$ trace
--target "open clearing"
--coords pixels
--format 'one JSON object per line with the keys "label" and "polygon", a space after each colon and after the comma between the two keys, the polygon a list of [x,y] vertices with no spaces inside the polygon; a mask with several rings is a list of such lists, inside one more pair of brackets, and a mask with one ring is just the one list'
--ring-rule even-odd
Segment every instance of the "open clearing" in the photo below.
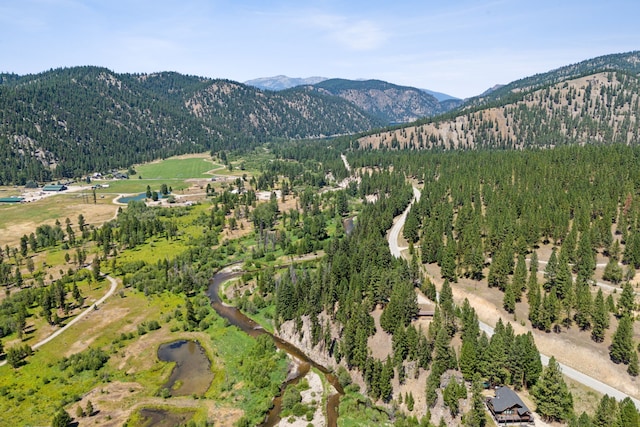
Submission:
{"label": "open clearing", "polygon": [[223,165],[213,163],[209,154],[199,154],[180,156],[136,166],[134,167],[138,176],[129,177],[136,180],[139,175],[144,179],[182,179],[204,177],[211,176],[213,170],[225,168]]}
{"label": "open clearing", "polygon": [[104,198],[97,197],[95,205],[91,194],[90,199],[83,197],[82,193],[63,193],[44,198],[33,202],[8,205],[0,204],[0,245],[17,246],[21,236],[34,232],[37,227],[44,224],[53,225],[58,219],[64,228],[65,218],[70,218],[75,229],[78,217],[81,213],[88,224],[98,226],[114,217],[117,211],[117,206],[112,203],[113,195]]}

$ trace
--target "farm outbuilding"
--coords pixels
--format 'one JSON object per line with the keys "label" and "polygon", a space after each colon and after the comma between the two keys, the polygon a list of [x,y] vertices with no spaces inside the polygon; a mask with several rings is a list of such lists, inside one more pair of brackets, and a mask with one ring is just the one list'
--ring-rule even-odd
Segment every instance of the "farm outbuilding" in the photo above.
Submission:
{"label": "farm outbuilding", "polygon": [[0,203],[19,203],[25,200],[21,197],[2,197],[4,198],[0,198]]}
{"label": "farm outbuilding", "polygon": [[67,190],[67,187],[64,185],[56,185],[52,184],[50,185],[46,185],[41,189],[44,191],[54,192],[58,192],[62,191]]}

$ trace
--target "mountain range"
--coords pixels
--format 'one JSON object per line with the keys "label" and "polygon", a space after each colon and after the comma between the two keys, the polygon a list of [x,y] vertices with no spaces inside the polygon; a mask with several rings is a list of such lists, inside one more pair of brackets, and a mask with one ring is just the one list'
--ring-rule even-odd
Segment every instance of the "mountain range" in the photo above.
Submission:
{"label": "mountain range", "polygon": [[[24,184],[27,180],[46,181],[56,178],[79,177],[87,173],[127,167],[132,164],[183,153],[250,148],[260,143],[282,139],[300,139],[359,133],[360,147],[463,149],[547,147],[575,143],[640,143],[640,81],[640,51],[598,57],[496,87],[480,96],[466,100],[439,100],[422,90],[375,80],[328,79],[279,91],[261,89],[233,81],[192,76],[169,72],[149,74],[120,74],[101,67],[79,67],[58,69],[32,75],[0,74],[0,158],[4,159],[0,172],[0,184]],[[391,123],[403,123],[385,129]]]}
{"label": "mountain range", "polygon": [[443,113],[458,107],[464,102],[460,99],[443,93],[406,86],[402,86],[379,80],[365,80],[331,79],[322,77],[292,78],[283,75],[247,80],[245,84],[254,86],[264,90],[273,90],[277,91],[300,86],[307,86],[320,92],[341,97],[351,102],[388,123],[399,123],[410,122],[419,118]]}
{"label": "mountain range", "polygon": [[0,174],[0,184],[23,183],[27,180],[47,181],[53,178],[77,177],[92,171],[104,171],[154,159],[189,152],[245,148],[276,138],[310,138],[358,132],[380,126],[386,123],[342,98],[322,94],[304,87],[278,92],[263,91],[234,81],[188,76],[170,72],[151,74],[119,74],[100,67],[74,67],[25,76],[9,74],[0,75],[0,156],[4,161]]}
{"label": "mountain range", "polygon": [[[314,85],[330,79],[326,77],[315,76],[306,78],[301,78],[289,77],[285,75],[277,75],[279,76],[267,77],[263,77],[245,81],[244,84],[257,87],[264,90],[273,90],[275,91],[282,90],[304,85]],[[438,101],[455,100],[459,100],[459,98],[440,92],[424,89],[419,89],[435,97]],[[368,80],[366,79],[359,79],[355,81]]]}

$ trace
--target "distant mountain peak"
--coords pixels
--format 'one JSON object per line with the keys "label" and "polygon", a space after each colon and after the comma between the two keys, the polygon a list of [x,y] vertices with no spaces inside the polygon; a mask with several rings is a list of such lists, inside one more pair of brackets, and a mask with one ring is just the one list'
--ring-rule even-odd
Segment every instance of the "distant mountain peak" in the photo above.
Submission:
{"label": "distant mountain peak", "polygon": [[313,85],[329,79],[325,77],[315,76],[303,78],[291,77],[284,75],[279,75],[271,77],[266,77],[258,78],[246,81],[244,84],[256,87],[260,89],[278,91],[304,85]]}

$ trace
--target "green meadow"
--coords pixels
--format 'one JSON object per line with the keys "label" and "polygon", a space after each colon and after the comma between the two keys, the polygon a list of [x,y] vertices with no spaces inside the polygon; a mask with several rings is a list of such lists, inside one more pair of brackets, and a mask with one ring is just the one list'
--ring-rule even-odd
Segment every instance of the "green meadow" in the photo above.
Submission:
{"label": "green meadow", "polygon": [[136,179],[139,175],[143,179],[173,179],[204,178],[211,177],[210,170],[225,168],[223,166],[212,162],[208,156],[205,157],[171,158],[156,162],[140,165],[135,167],[137,174],[129,178]]}

